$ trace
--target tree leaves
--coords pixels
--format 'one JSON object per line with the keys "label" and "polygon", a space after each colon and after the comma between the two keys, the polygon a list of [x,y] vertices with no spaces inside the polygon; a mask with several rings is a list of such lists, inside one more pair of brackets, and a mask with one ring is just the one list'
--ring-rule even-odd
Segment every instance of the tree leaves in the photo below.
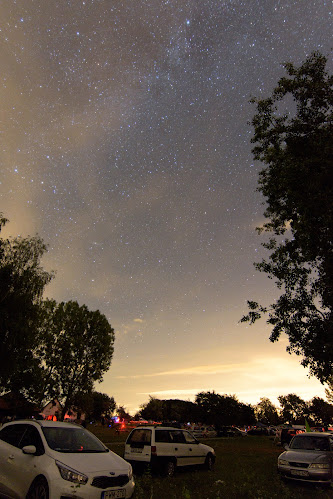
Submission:
{"label": "tree leaves", "polygon": [[[86,305],[80,306],[76,301],[63,302],[59,304],[54,300],[42,300],[44,289],[53,277],[55,273],[45,271],[41,265],[41,259],[48,248],[39,236],[24,238],[0,239],[0,390],[21,392],[34,402],[41,403],[47,397],[52,398],[57,397],[64,402],[64,413],[79,395],[91,392],[95,381],[101,381],[104,374],[109,368],[113,354],[114,331],[105,316],[98,311],[90,311]],[[0,212],[0,231],[7,221]]]}
{"label": "tree leaves", "polygon": [[105,316],[98,311],[89,311],[86,305],[80,306],[76,301],[63,302],[58,304],[53,300],[46,300],[42,307],[42,318],[39,329],[39,350],[37,354],[45,372],[44,383],[41,388],[41,399],[47,395],[52,396],[56,395],[64,404],[64,414],[78,394],[89,393],[92,389],[95,381],[101,381],[104,374],[110,366],[113,353],[114,331]]}
{"label": "tree leaves", "polygon": [[[41,260],[47,248],[39,236],[23,238],[0,239],[0,363],[1,367],[0,376],[0,390],[5,391],[11,389],[21,389],[34,384],[38,368],[32,353],[36,344],[36,338],[35,334],[39,316],[39,307],[44,289],[53,277],[54,273],[45,271],[41,265]],[[0,230],[7,221],[4,217],[0,216]]]}
{"label": "tree leaves", "polygon": [[251,324],[268,313],[267,323],[273,326],[270,340],[277,341],[283,331],[289,338],[288,351],[303,356],[302,364],[310,369],[310,373],[323,382],[332,374],[333,362],[333,336],[332,319],[333,297],[333,183],[332,169],[333,165],[333,77],[326,72],[326,57],[315,52],[299,68],[290,63],[285,64],[288,76],[280,79],[270,98],[262,100],[251,100],[257,104],[257,111],[252,120],[254,135],[252,141],[255,145],[253,149],[254,158],[266,165],[259,174],[258,190],[266,197],[267,206],[264,215],[268,221],[257,232],[275,234],[263,245],[270,253],[269,258],[255,264],[255,268],[273,280],[282,293],[279,299],[267,308],[252,301],[248,301],[249,313],[240,320]]}

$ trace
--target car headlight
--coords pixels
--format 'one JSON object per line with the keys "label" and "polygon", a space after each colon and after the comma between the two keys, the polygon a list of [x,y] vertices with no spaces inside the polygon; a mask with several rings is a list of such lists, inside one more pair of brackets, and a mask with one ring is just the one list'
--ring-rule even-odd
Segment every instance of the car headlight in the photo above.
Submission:
{"label": "car headlight", "polygon": [[59,470],[60,474],[63,479],[74,483],[81,484],[86,484],[88,480],[88,477],[84,474],[69,467],[58,461],[56,461],[56,464]]}
{"label": "car headlight", "polygon": [[330,463],[313,463],[309,465],[309,468],[316,469],[330,469]]}
{"label": "car headlight", "polygon": [[286,460],[282,459],[278,459],[278,465],[281,466],[288,466],[289,464],[290,463]]}

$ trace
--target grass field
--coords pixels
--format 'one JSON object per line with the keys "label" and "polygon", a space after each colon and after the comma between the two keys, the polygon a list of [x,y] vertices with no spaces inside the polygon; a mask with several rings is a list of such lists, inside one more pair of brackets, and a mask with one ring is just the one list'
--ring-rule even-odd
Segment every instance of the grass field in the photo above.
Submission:
{"label": "grass field", "polygon": [[[243,438],[225,438],[205,439],[205,443],[212,446],[216,452],[216,461],[214,471],[207,471],[203,469],[185,469],[178,471],[174,477],[168,478],[152,475],[148,472],[140,476],[136,476],[136,489],[133,499],[215,499],[219,498],[230,499],[254,498],[259,499],[283,498],[300,499],[333,499],[333,490],[306,484],[285,483],[279,477],[276,470],[277,462],[277,456],[282,452],[282,448],[277,446],[270,437],[261,437],[250,436]],[[111,429],[99,427],[89,427],[111,450],[122,456],[124,452],[124,442],[128,433],[118,435]]]}

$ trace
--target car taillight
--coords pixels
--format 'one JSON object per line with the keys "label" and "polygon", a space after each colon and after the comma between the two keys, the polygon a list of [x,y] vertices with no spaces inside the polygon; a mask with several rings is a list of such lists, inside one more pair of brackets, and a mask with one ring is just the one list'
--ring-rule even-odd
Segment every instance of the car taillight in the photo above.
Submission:
{"label": "car taillight", "polygon": [[151,453],[152,455],[156,455],[156,446],[151,446]]}

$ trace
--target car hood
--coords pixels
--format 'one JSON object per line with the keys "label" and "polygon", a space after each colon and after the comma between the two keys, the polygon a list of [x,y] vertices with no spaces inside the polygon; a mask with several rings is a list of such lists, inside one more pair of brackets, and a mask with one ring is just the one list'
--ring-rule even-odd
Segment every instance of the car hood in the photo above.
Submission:
{"label": "car hood", "polygon": [[65,453],[53,451],[49,455],[53,458],[62,463],[76,470],[84,473],[107,472],[107,473],[114,472],[115,475],[128,473],[130,465],[126,461],[116,454],[111,451],[104,453]]}
{"label": "car hood", "polygon": [[288,461],[289,462],[301,462],[305,463],[322,462],[327,462],[331,460],[331,453],[328,451],[323,451],[299,450],[295,451],[289,450],[282,453],[279,457]]}

